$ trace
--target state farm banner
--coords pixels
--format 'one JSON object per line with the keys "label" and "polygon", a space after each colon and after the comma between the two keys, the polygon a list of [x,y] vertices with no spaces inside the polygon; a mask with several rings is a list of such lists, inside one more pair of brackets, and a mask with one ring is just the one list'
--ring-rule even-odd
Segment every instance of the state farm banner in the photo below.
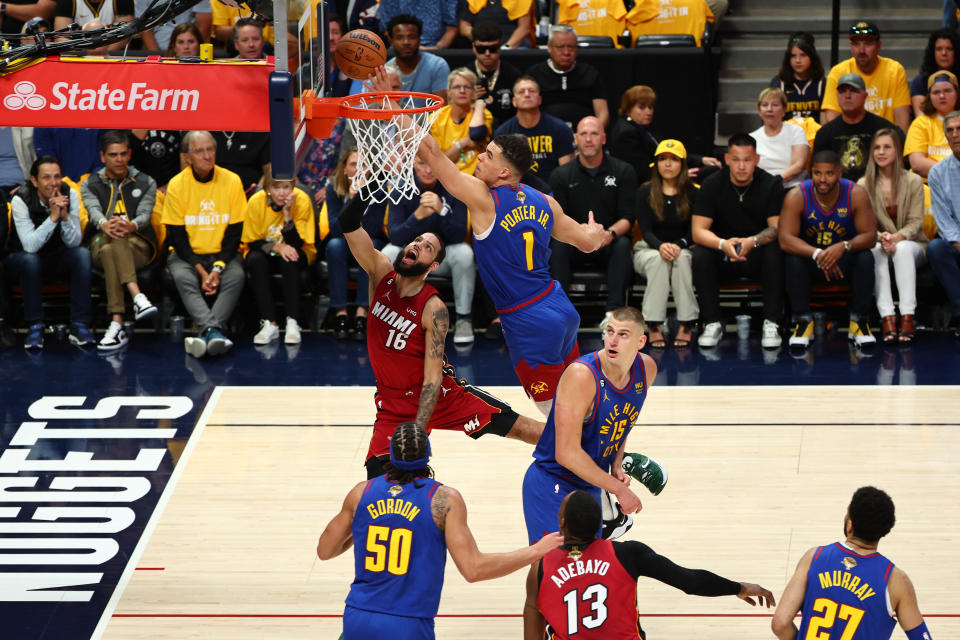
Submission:
{"label": "state farm banner", "polygon": [[184,63],[158,57],[143,59],[80,58],[50,57],[0,77],[0,126],[63,127],[113,129],[141,128],[183,130],[189,129],[269,131],[268,76],[274,69],[273,58],[256,61],[223,61]]}

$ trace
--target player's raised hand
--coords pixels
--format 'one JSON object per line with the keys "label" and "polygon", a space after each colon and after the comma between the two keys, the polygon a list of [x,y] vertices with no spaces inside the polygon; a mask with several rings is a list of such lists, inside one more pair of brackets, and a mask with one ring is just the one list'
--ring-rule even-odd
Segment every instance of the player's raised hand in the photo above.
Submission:
{"label": "player's raised hand", "polygon": [[373,73],[368,76],[367,80],[362,83],[367,90],[373,92],[384,92],[392,90],[388,81],[384,65],[380,65],[375,68]]}
{"label": "player's raised hand", "polygon": [[757,584],[741,582],[741,588],[737,596],[752,606],[756,606],[756,602],[752,597],[756,597],[760,604],[769,608],[776,604],[773,594],[767,589]]}
{"label": "player's raised hand", "polygon": [[589,235],[592,242],[592,247],[591,251],[595,251],[602,247],[605,239],[609,235],[604,226],[595,221],[593,212],[592,210],[588,212],[588,221],[583,225]]}

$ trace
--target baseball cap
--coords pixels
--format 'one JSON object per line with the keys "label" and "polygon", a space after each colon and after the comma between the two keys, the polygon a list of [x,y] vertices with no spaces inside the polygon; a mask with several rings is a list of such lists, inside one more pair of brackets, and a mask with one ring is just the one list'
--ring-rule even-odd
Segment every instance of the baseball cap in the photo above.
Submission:
{"label": "baseball cap", "polygon": [[850,27],[849,37],[862,36],[872,36],[880,40],[880,33],[878,28],[873,22],[865,21],[859,21]]}
{"label": "baseball cap", "polygon": [[684,146],[680,141],[673,139],[667,139],[660,142],[656,148],[654,156],[658,156],[663,153],[670,153],[682,159],[686,159],[687,153]]}
{"label": "baseball cap", "polygon": [[940,70],[930,75],[927,82],[928,91],[931,90],[936,82],[947,81],[951,83],[956,88],[958,88],[958,80],[955,74],[946,70]]}
{"label": "baseball cap", "polygon": [[856,73],[848,73],[841,76],[838,81],[837,86],[838,89],[844,85],[853,87],[865,91],[866,87],[863,77]]}

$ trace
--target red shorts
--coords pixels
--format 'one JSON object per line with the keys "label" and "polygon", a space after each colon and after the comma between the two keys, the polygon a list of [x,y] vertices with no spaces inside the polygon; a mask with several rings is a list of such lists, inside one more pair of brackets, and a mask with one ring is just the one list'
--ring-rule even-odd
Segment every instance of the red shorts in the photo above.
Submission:
{"label": "red shorts", "polygon": [[[449,430],[460,430],[475,439],[487,433],[495,433],[504,437],[519,416],[509,405],[480,389],[468,384],[462,379],[458,380],[446,374],[442,379],[440,393],[426,430],[428,434],[434,429]],[[378,391],[375,397],[377,411],[373,434],[366,459],[390,454],[390,439],[398,425],[415,420],[418,411],[420,391],[418,387],[405,391]]]}
{"label": "red shorts", "polygon": [[553,400],[561,376],[566,367],[580,356],[578,343],[574,343],[573,347],[565,358],[563,364],[556,364],[552,365],[540,364],[534,369],[523,359],[516,365],[515,370],[527,395],[536,402]]}

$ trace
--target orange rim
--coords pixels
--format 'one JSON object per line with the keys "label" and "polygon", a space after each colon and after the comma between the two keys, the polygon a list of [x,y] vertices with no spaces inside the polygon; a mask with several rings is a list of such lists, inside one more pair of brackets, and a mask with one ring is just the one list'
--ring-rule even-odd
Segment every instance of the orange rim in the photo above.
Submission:
{"label": "orange rim", "polygon": [[[371,92],[351,95],[341,98],[340,114],[344,117],[354,119],[386,119],[399,114],[418,114],[437,110],[445,104],[444,99],[436,95],[416,92],[391,91],[389,92]],[[404,98],[421,99],[434,102],[423,107],[401,108],[370,108],[353,106],[364,101],[400,100]]]}

